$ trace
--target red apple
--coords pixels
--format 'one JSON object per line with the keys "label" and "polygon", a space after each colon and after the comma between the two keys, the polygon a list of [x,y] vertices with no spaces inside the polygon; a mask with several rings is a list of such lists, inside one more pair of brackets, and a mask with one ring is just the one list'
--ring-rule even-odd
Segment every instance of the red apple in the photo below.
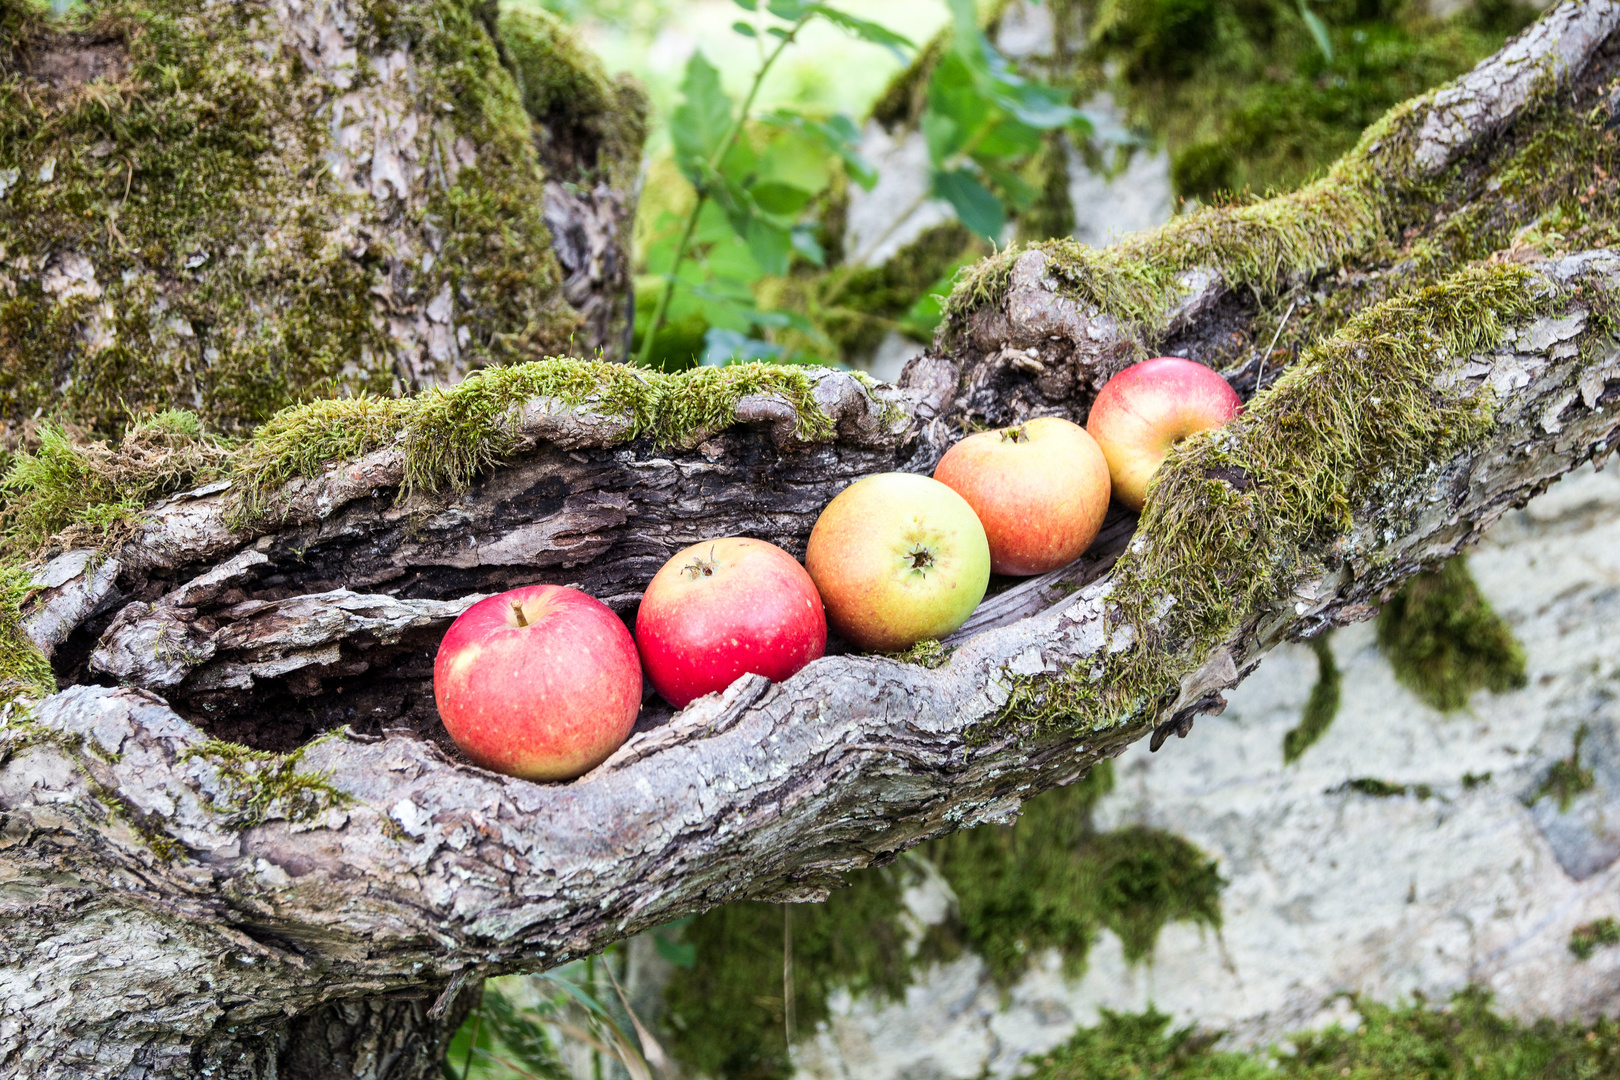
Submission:
{"label": "red apple", "polygon": [[1111,488],[1108,463],[1093,438],[1081,427],[1060,417],[1040,417],[1016,426],[970,435],[951,447],[936,466],[933,477],[961,495],[975,511],[987,534],[993,572],[1012,575],[1035,575],[1061,567],[1076,559],[1095,539],[1107,510]]}
{"label": "red apple", "polygon": [[594,768],[624,742],[633,727],[641,701],[641,668],[633,639],[621,620],[607,606],[578,590],[552,585],[535,585],[506,592],[475,603],[453,623],[441,643],[434,666],[434,694],[442,721],[457,745],[479,766],[531,780],[569,780]]}
{"label": "red apple", "polygon": [[1241,409],[1240,399],[1221,375],[1201,364],[1177,357],[1159,357],[1132,365],[1112,377],[1097,396],[1085,425],[1108,461],[1114,495],[1123,505],[1141,511],[1150,480],[1174,444],[1197,432],[1224,425]]}
{"label": "red apple", "polygon": [[983,597],[989,579],[990,557],[984,528],[968,503],[949,487],[927,477],[903,472],[872,475],[849,486],[831,501],[818,518],[808,542],[805,564],[826,605],[829,622],[860,648],[879,651],[901,651],[922,640],[942,638],[963,624]]}
{"label": "red apple", "polygon": [[678,709],[708,693],[723,690],[743,674],[754,673],[781,682],[824,653],[828,629],[821,599],[805,569],[787,552],[765,541],[733,536],[690,546],[670,558],[648,585],[637,616],[635,637],[645,669],[656,691]]}

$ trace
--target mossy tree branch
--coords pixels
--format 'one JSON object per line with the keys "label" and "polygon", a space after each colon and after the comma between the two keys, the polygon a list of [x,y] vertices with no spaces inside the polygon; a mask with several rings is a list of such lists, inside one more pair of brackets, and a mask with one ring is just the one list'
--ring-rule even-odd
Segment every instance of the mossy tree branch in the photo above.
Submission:
{"label": "mossy tree branch", "polygon": [[[40,568],[18,622],[51,657],[61,692],[16,700],[0,736],[0,898],[8,915],[0,968],[0,1077],[56,1066],[61,1075],[267,1075],[301,1027],[352,1013],[352,1031],[430,1046],[483,975],[552,965],[696,910],[743,897],[815,900],[849,870],[888,860],[925,838],[1012,816],[1031,794],[1070,781],[1148,732],[1183,733],[1278,642],[1371,616],[1404,580],[1459,551],[1504,512],[1620,442],[1620,257],[1606,248],[1614,192],[1594,182],[1565,186],[1584,162],[1620,177],[1610,126],[1617,51],[1601,33],[1572,57],[1560,32],[1614,6],[1565,4],[1526,39],[1552,59],[1541,99],[1484,98],[1474,143],[1452,143],[1440,174],[1414,180],[1430,99],[1400,108],[1363,147],[1385,163],[1369,173],[1350,161],[1307,194],[1207,213],[1100,255],[1049,245],[999,260],[965,283],[946,334],[893,388],[817,371],[792,384],[758,369],[723,387],[577,386],[586,368],[521,369],[458,393],[388,405],[338,403],[287,416],[260,435],[261,486],[244,506],[245,474],[150,507],[137,539]],[[926,665],[836,652],[778,686],[753,676],[672,716],[649,705],[631,742],[587,778],[550,787],[489,775],[435,744],[427,665],[439,632],[470,595],[531,580],[581,584],[628,614],[662,559],[698,537],[745,531],[799,549],[825,499],[853,477],[889,468],[927,469],[966,424],[1052,413],[1083,417],[1099,379],[1143,350],[1181,351],[1217,362],[1247,391],[1278,300],[1307,293],[1315,311],[1239,422],[1181,447],[1156,484],[1143,519],[1113,518],[1100,549],[1072,567],[1001,592]],[[1482,226],[1488,251],[1455,243],[1458,215]],[[301,754],[295,760],[246,756],[211,739]],[[1336,233],[1319,226],[1342,209],[1356,220]],[[93,970],[94,1000],[74,989]]]}

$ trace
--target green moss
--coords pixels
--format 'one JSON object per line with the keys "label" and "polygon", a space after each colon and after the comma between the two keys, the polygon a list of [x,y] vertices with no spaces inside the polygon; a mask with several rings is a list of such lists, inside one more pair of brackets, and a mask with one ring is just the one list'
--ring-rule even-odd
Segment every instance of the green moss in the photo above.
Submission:
{"label": "green moss", "polygon": [[1489,394],[1437,392],[1434,378],[1454,359],[1495,344],[1507,327],[1559,306],[1559,297],[1534,287],[1523,267],[1493,266],[1467,269],[1439,284],[1367,309],[1311,350],[1227,428],[1183,442],[1155,477],[1135,539],[1114,570],[1116,600],[1105,614],[1111,648],[1057,677],[1005,677],[1011,691],[1000,720],[1041,726],[1063,723],[1097,731],[1146,717],[1197,661],[1234,633],[1242,620],[1281,598],[1284,588],[1307,567],[1304,544],[1327,544],[1350,529],[1352,509],[1386,497],[1390,485],[1480,440],[1492,425]]}
{"label": "green moss", "polygon": [[937,668],[947,662],[953,649],[941,645],[939,641],[934,639],[926,639],[915,644],[905,651],[888,655],[899,662],[918,665],[927,668]]}
{"label": "green moss", "polygon": [[1396,784],[1370,777],[1350,779],[1334,788],[1329,789],[1327,793],[1332,794],[1348,791],[1376,798],[1387,798],[1413,796],[1421,800],[1426,800],[1434,796],[1433,788],[1426,784]]}
{"label": "green moss", "polygon": [[1391,1006],[1360,997],[1351,998],[1361,1020],[1354,1032],[1337,1026],[1291,1037],[1287,1049],[1240,1052],[1215,1050],[1215,1033],[1170,1029],[1170,1017],[1152,1010],[1138,1016],[1104,1012],[1098,1026],[1080,1029],[1067,1044],[1034,1060],[1033,1080],[1342,1080],[1567,1080],[1613,1075],[1620,1069],[1620,1024],[1605,1018],[1590,1024],[1541,1020],[1526,1024],[1492,1012],[1489,993],[1472,987],[1457,994],[1441,1009],[1418,1000],[1409,1005]]}
{"label": "green moss", "polygon": [[32,590],[32,574],[26,567],[12,563],[0,562],[0,716],[19,697],[38,699],[55,692],[56,684],[51,666],[23,630],[20,606]]}
{"label": "green moss", "polygon": [[564,167],[575,183],[589,188],[600,178],[617,190],[633,190],[646,132],[646,100],[637,86],[626,77],[610,79],[602,65],[566,24],[542,7],[503,5],[497,22],[503,57],[517,84],[526,112],[542,127],[542,156],[559,159],[553,167]]}
{"label": "green moss", "polygon": [[295,476],[319,476],[328,464],[397,443],[405,454],[406,491],[465,487],[479,471],[500,460],[514,448],[520,406],[536,398],[553,398],[570,407],[587,405],[605,417],[622,416],[628,423],[626,437],[647,436],[664,445],[679,445],[734,424],[738,400],[752,394],[775,394],[784,398],[798,410],[798,435],[809,440],[829,438],[833,422],[815,401],[810,374],[804,368],[752,363],[693,369],[672,374],[602,361],[552,359],[483,370],[450,390],[434,389],[410,399],[362,398],[314,402],[287,410],[260,428],[234,461],[233,471],[243,484],[244,509],[260,509],[269,493]]}
{"label": "green moss", "polygon": [[[1011,984],[1045,949],[1059,949],[1076,972],[1101,927],[1118,934],[1132,963],[1148,957],[1162,926],[1184,920],[1218,928],[1220,879],[1213,862],[1180,837],[1140,827],[1099,834],[1091,827],[1091,808],[1112,787],[1111,763],[1104,761],[1083,781],[1027,801],[1021,821],[1011,826],[982,826],[926,843],[891,867],[862,871],[823,905],[793,907],[792,926],[797,1031],[807,1033],[826,1016],[826,994],[835,987],[895,998],[924,966],[975,951],[1002,985]],[[694,964],[676,970],[667,992],[673,1051],[690,1072],[726,1080],[761,1080],[788,1075],[781,1000],[783,909],[775,905],[742,902],[701,915],[684,929]],[[918,939],[904,912],[901,893],[937,870],[957,898],[950,916]]]}
{"label": "green moss", "polygon": [[691,1073],[727,1080],[763,1080],[789,1077],[783,997],[784,919],[792,919],[793,980],[797,1031],[808,1032],[827,1017],[826,996],[835,985],[894,997],[909,983],[911,960],[906,951],[906,933],[900,922],[901,891],[911,876],[904,863],[860,873],[849,888],[835,891],[823,905],[782,905],[754,902],[733,903],[699,916],[684,928],[684,941],[694,948],[694,965],[676,970],[666,992],[672,1051]]}
{"label": "green moss", "polygon": [[[312,76],[294,52],[265,53],[262,42],[279,37],[268,7],[249,3],[209,12],[180,0],[109,0],[53,21],[27,5],[7,7],[8,43],[18,60],[0,80],[0,175],[12,175],[0,227],[0,417],[16,421],[44,410],[108,435],[120,429],[129,410],[185,404],[222,431],[249,426],[309,396],[395,392],[397,350],[414,354],[418,344],[394,340],[388,317],[401,302],[422,307],[439,294],[451,296],[457,324],[474,332],[461,346],[461,362],[472,367],[566,351],[580,319],[561,295],[560,275],[543,216],[543,171],[522,94],[502,64],[477,0],[371,5],[356,27],[358,56],[350,89],[364,94],[384,76],[367,58],[406,49],[412,57],[413,103],[425,121],[414,142],[430,178],[410,207],[373,195],[328,166],[332,100],[345,91]],[[550,54],[536,51],[534,35],[514,34],[514,47],[537,107],[591,87],[600,164],[623,173],[640,139],[639,100],[630,88],[604,82],[599,65],[552,33]],[[78,47],[99,50],[105,74],[79,86],[55,86],[30,74],[33,56]],[[434,251],[396,266],[396,219]],[[458,142],[476,147],[476,164],[456,169]]]}
{"label": "green moss", "polygon": [[204,434],[194,413],[167,409],[131,424],[115,447],[78,437],[60,424],[48,422],[38,427],[38,448],[16,452],[0,482],[0,552],[30,557],[78,546],[115,543],[131,535],[146,506],[155,499],[222,476],[232,455],[229,441]]}
{"label": "green moss", "polygon": [[1571,934],[1568,944],[1569,951],[1581,961],[1589,960],[1598,948],[1620,944],[1620,922],[1613,917],[1605,917],[1577,927]]}
{"label": "green moss", "polygon": [[326,774],[299,771],[300,760],[313,742],[285,755],[256,750],[214,739],[184,751],[180,761],[200,760],[214,767],[224,784],[223,797],[212,801],[211,808],[230,829],[245,830],[275,818],[295,823],[314,820],[330,809],[348,806],[354,798],[333,785]]}
{"label": "green moss", "polygon": [[1317,659],[1318,676],[1305,705],[1299,725],[1285,734],[1283,742],[1284,765],[1293,763],[1328,730],[1337,714],[1341,702],[1342,676],[1336,665],[1329,641],[1330,634],[1323,634],[1311,640],[1310,645]]}
{"label": "green moss", "polygon": [[1415,576],[1384,606],[1377,623],[1377,641],[1399,681],[1428,704],[1445,712],[1462,708],[1476,691],[1486,689],[1499,694],[1526,685],[1525,654],[1510,630],[1481,594],[1462,556],[1447,562],[1440,570]]}
{"label": "green moss", "polygon": [[1555,762],[1538,788],[1528,801],[1532,805],[1546,796],[1557,799],[1560,813],[1567,813],[1576,798],[1595,787],[1595,777],[1592,769],[1581,764],[1580,756],[1583,743],[1590,733],[1588,725],[1582,723],[1575,732],[1571,755]]}

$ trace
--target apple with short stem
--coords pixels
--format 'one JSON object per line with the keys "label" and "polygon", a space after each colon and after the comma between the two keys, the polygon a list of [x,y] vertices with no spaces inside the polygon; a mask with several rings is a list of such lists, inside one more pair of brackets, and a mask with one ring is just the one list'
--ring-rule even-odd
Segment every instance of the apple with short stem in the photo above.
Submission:
{"label": "apple with short stem", "polygon": [[923,640],[942,638],[959,627],[981,601],[989,581],[990,555],[984,528],[963,497],[932,478],[906,473],[885,473],[867,477],[847,487],[826,506],[813,528],[807,547],[805,566],[825,602],[830,625],[860,648],[875,651],[901,651]]}
{"label": "apple with short stem", "polygon": [[563,780],[580,776],[607,758],[628,737],[640,708],[642,685],[641,666],[632,637],[620,618],[603,604],[577,589],[537,584],[488,597],[473,605],[452,624],[442,641],[434,664],[434,693],[440,716],[453,740],[472,761],[485,768],[530,780]]}
{"label": "apple with short stem", "polygon": [[1076,560],[1094,541],[1107,511],[1111,488],[1108,464],[1100,448],[1086,430],[1062,417],[1039,417],[1011,427],[971,434],[950,448],[935,467],[934,478],[960,494],[974,510],[986,531],[994,573],[1032,576],[1055,569]]}
{"label": "apple with short stem", "polygon": [[824,653],[828,629],[821,599],[807,571],[788,552],[766,541],[743,537],[727,537],[690,546],[672,556],[647,586],[637,615],[635,637],[647,675],[660,696],[679,709],[698,697],[724,689],[743,674],[754,673],[781,682]]}
{"label": "apple with short stem", "polygon": [[1177,357],[1159,357],[1134,364],[1113,376],[1098,394],[1085,425],[1101,449],[1109,466],[1114,498],[1137,512],[1143,507],[1149,483],[1173,446],[1195,433],[1224,425],[1241,410],[1241,400],[1223,377],[1203,364]]}

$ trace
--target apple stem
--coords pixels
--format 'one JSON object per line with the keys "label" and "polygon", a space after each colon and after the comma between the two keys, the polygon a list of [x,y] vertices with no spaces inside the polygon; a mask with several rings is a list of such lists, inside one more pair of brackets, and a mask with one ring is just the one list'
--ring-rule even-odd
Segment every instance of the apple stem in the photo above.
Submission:
{"label": "apple stem", "polygon": [[1003,441],[1009,441],[1016,444],[1028,441],[1027,433],[1023,424],[1014,427],[1003,429],[1001,433],[1001,437]]}
{"label": "apple stem", "polygon": [[518,625],[520,627],[525,627],[529,625],[528,621],[525,617],[521,603],[517,602],[513,602],[511,606]]}

